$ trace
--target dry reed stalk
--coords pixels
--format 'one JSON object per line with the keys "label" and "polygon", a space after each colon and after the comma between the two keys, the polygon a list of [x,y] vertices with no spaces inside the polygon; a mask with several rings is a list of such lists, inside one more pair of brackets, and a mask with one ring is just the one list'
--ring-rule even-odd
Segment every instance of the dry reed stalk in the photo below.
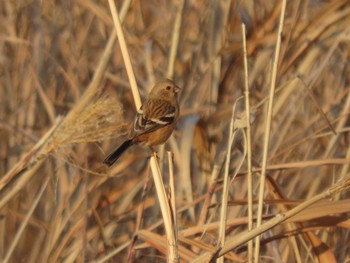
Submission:
{"label": "dry reed stalk", "polygon": [[[248,231],[251,231],[253,228],[253,202],[252,204],[253,197],[253,193],[252,188],[253,190],[252,169],[252,154],[251,131],[250,109],[249,94],[249,86],[248,67],[248,63],[246,45],[246,28],[244,24],[242,24],[242,37],[243,43],[244,65],[245,87],[245,99],[246,125],[246,134],[247,150],[247,181],[248,187],[247,192],[248,198]],[[253,260],[253,242],[251,239],[248,243],[248,263],[251,263]]]}
{"label": "dry reed stalk", "polygon": [[109,0],[109,3],[113,19],[117,34],[120,45],[121,51],[127,72],[131,89],[132,91],[136,109],[140,109],[142,104],[136,80],[131,61],[127,46],[119,16],[115,3],[113,0]]}
{"label": "dry reed stalk", "polygon": [[[171,207],[170,205],[173,224],[175,239],[176,244],[178,244],[178,233],[177,218],[176,199],[175,180],[174,176],[174,172],[173,153],[169,151],[166,153],[168,154],[169,172],[169,177],[170,197],[170,201]],[[175,259],[179,260],[178,255],[175,254]],[[177,253],[177,251],[174,252]]]}
{"label": "dry reed stalk", "polygon": [[169,54],[168,66],[166,76],[170,79],[174,79],[174,71],[175,61],[177,53],[180,35],[180,31],[182,22],[183,10],[185,4],[185,0],[179,0],[177,4],[177,11],[175,19],[173,31],[171,44],[171,48]]}
{"label": "dry reed stalk", "polygon": [[[264,144],[263,148],[262,171],[260,176],[259,197],[259,201],[257,215],[257,228],[261,225],[262,219],[263,205],[265,186],[266,170],[270,137],[271,124],[272,120],[273,104],[276,82],[278,62],[279,59],[282,34],[285,15],[286,6],[287,2],[284,0],[282,4],[279,26],[277,36],[275,52],[272,71],[271,76],[271,82],[269,96],[268,109],[265,130]],[[257,236],[255,240],[254,261],[256,263],[259,261],[260,245],[260,236]]]}
{"label": "dry reed stalk", "polygon": [[162,216],[163,217],[167,240],[167,262],[178,262],[178,252],[176,238],[176,234],[174,233],[178,230],[174,226],[174,222],[172,216],[170,205],[166,193],[162,179],[159,166],[157,160],[157,155],[155,154],[151,157],[150,162],[151,168],[159,202],[161,208]]}
{"label": "dry reed stalk", "polygon": [[[231,149],[235,135],[236,134],[234,125],[235,117],[236,104],[235,102],[232,108],[232,114],[230,123],[229,134],[226,153],[225,164],[225,168],[223,182],[223,188],[221,200],[220,221],[220,226],[218,234],[218,247],[223,247],[225,243],[226,236],[225,233],[226,229],[227,213],[227,209],[229,190],[229,169],[231,157]],[[218,260],[219,262],[223,262],[224,258],[219,258]]]}

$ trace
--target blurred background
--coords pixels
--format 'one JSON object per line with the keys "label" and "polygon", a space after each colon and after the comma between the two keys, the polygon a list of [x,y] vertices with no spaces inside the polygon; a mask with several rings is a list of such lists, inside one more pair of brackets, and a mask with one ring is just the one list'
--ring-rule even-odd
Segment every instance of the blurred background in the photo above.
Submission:
{"label": "blurred background", "polygon": [[[129,259],[135,262],[164,262],[166,250],[160,211],[148,164],[150,150],[136,146],[129,151],[108,171],[102,163],[104,157],[123,141],[135,113],[135,107],[118,41],[112,39],[114,27],[108,1],[77,0],[73,1],[23,0],[0,2],[0,255],[3,262],[125,262]],[[257,201],[272,65],[282,1],[189,0],[185,1],[147,0],[119,1],[115,2],[122,16],[124,32],[140,92],[143,100],[155,82],[168,76],[169,60],[177,13],[181,19],[177,53],[174,65],[173,79],[182,90],[180,96],[181,116],[173,136],[159,152],[164,181],[168,185],[168,164],[166,150],[174,152],[176,194],[179,244],[186,252],[180,252],[180,259],[185,262],[216,246],[218,229],[208,225],[219,220],[223,170],[227,148],[232,108],[236,103],[234,119],[244,119],[244,72],[241,22],[246,25],[251,115],[251,128],[253,167],[253,200]],[[288,1],[279,60],[269,148],[264,213],[268,217],[285,211],[327,189],[349,174],[350,150],[349,146],[350,76],[349,68],[350,36],[350,4],[348,0],[326,1]],[[342,192],[326,202],[302,214],[297,223],[281,224],[262,235],[261,262],[329,262],[350,260],[349,209],[349,192]],[[230,175],[238,174],[230,185],[228,219],[236,219],[226,230],[228,238],[247,230],[247,164],[244,158],[247,147],[244,138],[244,127],[237,126],[231,154]],[[243,246],[227,254],[227,262],[247,262],[247,246]],[[203,204],[211,185],[214,193],[209,204]]]}

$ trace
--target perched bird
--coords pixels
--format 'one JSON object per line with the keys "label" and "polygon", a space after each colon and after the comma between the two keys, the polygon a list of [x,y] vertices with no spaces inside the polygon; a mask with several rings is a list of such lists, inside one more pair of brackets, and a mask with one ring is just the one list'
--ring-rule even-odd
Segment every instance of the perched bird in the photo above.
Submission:
{"label": "perched bird", "polygon": [[131,129],[129,133],[128,139],[124,142],[106,158],[103,162],[109,166],[113,165],[126,150],[132,145],[137,144],[145,145],[151,147],[165,143],[172,133],[175,127],[179,114],[179,108],[177,99],[177,95],[180,89],[174,82],[168,79],[166,79],[157,83],[151,90],[147,99],[138,111]]}

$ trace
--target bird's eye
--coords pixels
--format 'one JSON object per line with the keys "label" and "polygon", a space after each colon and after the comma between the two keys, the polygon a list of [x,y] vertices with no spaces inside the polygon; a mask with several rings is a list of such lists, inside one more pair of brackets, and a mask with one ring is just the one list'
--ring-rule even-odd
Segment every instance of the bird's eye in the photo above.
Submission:
{"label": "bird's eye", "polygon": [[166,90],[170,90],[171,88],[171,86],[167,86],[166,89]]}

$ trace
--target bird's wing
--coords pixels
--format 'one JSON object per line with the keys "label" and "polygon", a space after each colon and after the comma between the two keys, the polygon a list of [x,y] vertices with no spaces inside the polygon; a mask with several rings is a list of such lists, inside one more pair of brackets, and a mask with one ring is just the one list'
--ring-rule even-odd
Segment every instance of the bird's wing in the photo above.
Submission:
{"label": "bird's wing", "polygon": [[134,122],[133,129],[130,135],[132,137],[142,134],[148,133],[170,124],[174,123],[177,117],[178,113],[175,106],[171,105],[169,102],[162,100],[148,100],[140,109],[137,113]]}

